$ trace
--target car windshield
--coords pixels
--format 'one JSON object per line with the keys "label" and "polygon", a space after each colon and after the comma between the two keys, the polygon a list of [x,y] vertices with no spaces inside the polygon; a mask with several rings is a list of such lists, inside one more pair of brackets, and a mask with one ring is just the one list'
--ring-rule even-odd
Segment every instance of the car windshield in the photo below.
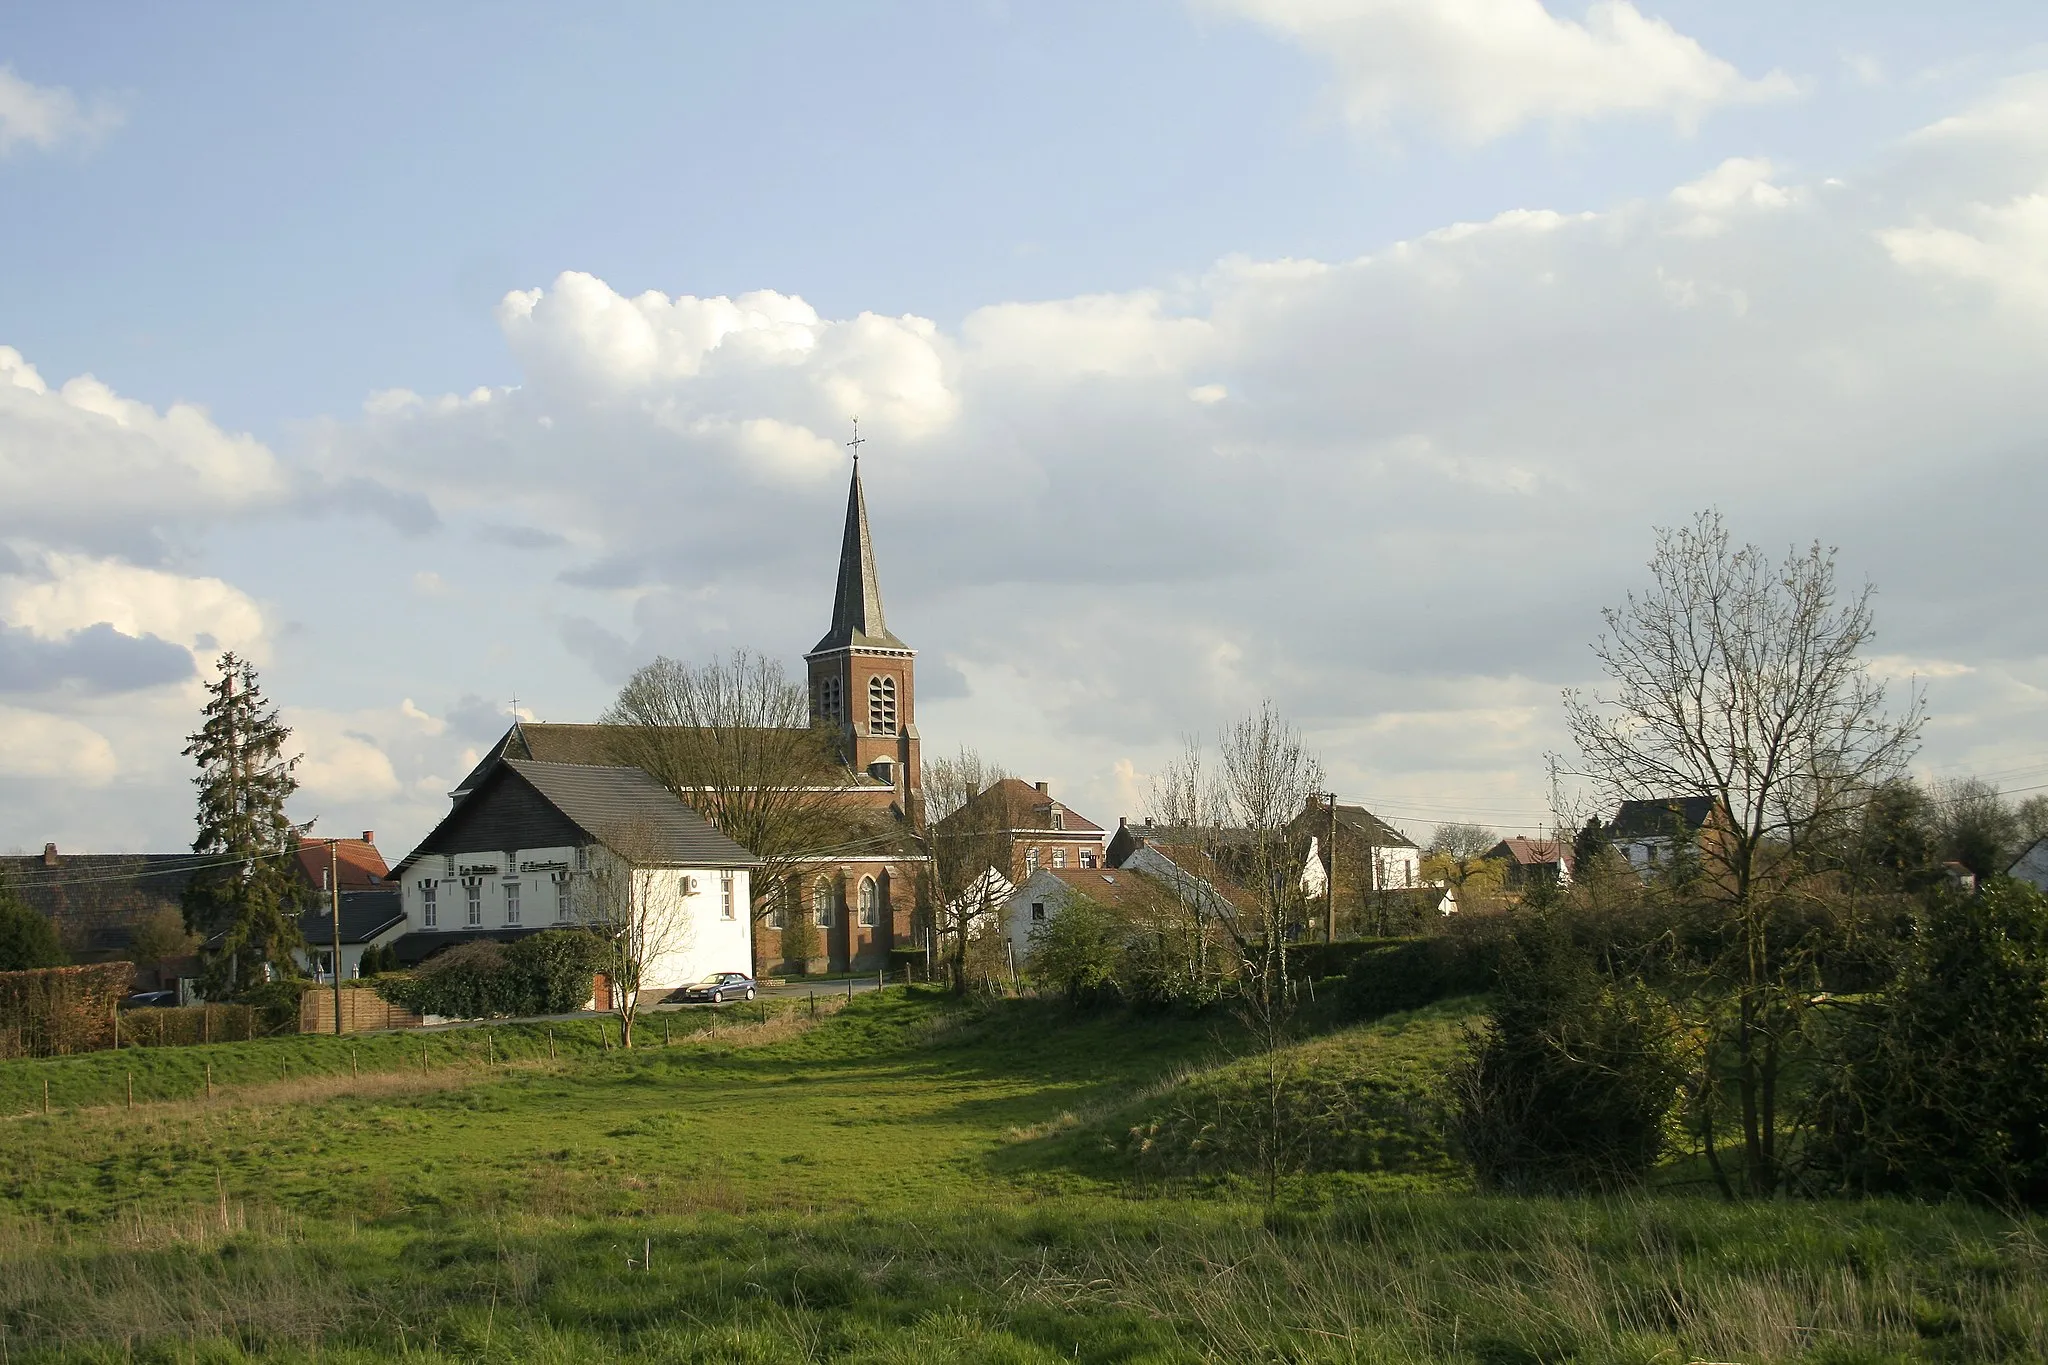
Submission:
{"label": "car windshield", "polygon": [[723,974],[714,973],[702,979],[699,984],[722,984],[725,978]]}

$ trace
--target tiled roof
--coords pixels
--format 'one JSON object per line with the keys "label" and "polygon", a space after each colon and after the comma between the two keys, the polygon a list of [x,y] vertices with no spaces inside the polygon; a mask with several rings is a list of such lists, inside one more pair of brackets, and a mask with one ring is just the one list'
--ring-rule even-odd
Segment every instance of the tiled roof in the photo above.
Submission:
{"label": "tiled roof", "polygon": [[[992,810],[1001,830],[1042,832],[1049,835],[1101,835],[1102,828],[1031,784],[1016,778],[1005,778],[993,784],[968,802],[957,812],[938,823],[940,827],[963,820],[970,811],[980,818]],[[1052,826],[1052,813],[1056,804],[1060,808],[1062,822],[1058,830]]]}
{"label": "tiled roof", "polygon": [[[455,789],[458,795],[475,789],[492,768],[505,759],[594,766],[615,766],[628,762],[621,738],[627,727],[598,724],[523,722],[510,727]],[[818,786],[890,789],[890,785],[861,772],[856,772],[828,759],[820,763],[814,779]]]}
{"label": "tiled roof", "polygon": [[54,866],[42,855],[0,857],[0,873],[25,903],[51,920],[67,943],[82,952],[118,952],[130,947],[135,927],[162,910],[180,911],[185,888],[195,871],[214,860],[188,852],[172,854],[58,854]]}
{"label": "tiled roof", "polygon": [[1100,904],[1115,905],[1156,898],[1161,894],[1158,886],[1133,872],[1115,869],[1043,869],[1020,888],[1020,894],[1028,895],[1037,876],[1048,877],[1066,886],[1073,892]]}
{"label": "tiled roof", "polygon": [[[337,839],[333,844],[341,888],[345,891],[352,889],[368,889],[388,880],[389,868],[373,842],[361,839]],[[319,838],[305,838],[300,841],[297,858],[300,869],[314,887],[323,887],[330,868],[329,843]]]}
{"label": "tiled roof", "polygon": [[759,861],[638,768],[510,760],[505,765],[594,840],[611,843],[626,830],[643,831],[650,847],[623,851],[667,866],[752,867]]}
{"label": "tiled roof", "polygon": [[[1336,806],[1336,816],[1339,827],[1362,836],[1369,846],[1380,848],[1416,848],[1417,844],[1400,831],[1361,806],[1339,802]],[[1329,818],[1328,805],[1314,799],[1291,824],[1291,828],[1298,835],[1302,833],[1314,834],[1327,830]]]}
{"label": "tiled roof", "polygon": [[1571,851],[1568,845],[1562,846],[1555,841],[1537,840],[1517,836],[1504,839],[1482,856],[1488,860],[1505,859],[1524,866],[1547,865],[1562,861],[1568,869],[1571,864]]}

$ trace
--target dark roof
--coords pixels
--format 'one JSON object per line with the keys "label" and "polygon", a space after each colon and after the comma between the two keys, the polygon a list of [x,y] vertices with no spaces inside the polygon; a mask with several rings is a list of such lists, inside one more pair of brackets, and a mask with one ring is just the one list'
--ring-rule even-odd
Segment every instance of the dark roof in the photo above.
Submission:
{"label": "dark roof", "polygon": [[[1369,846],[1377,848],[1416,848],[1416,843],[1400,831],[1361,806],[1337,802],[1336,818],[1340,831],[1349,831],[1362,837]],[[1315,835],[1328,830],[1329,808],[1324,802],[1311,798],[1310,802],[1292,823],[1293,833]]]}
{"label": "dark roof", "polygon": [[[490,772],[504,760],[518,760],[594,766],[617,766],[628,763],[628,750],[622,740],[629,727],[600,724],[521,722],[514,725],[487,751],[452,794],[458,798],[475,789]],[[875,788],[884,791],[892,790],[891,785],[828,758],[820,763],[814,778],[818,786]]]}
{"label": "dark roof", "polygon": [[[1056,835],[1101,835],[1102,828],[1031,784],[1015,778],[1005,778],[993,784],[964,804],[962,808],[938,823],[942,827],[962,820],[970,811],[983,818],[993,815],[1002,830],[1032,831]],[[1051,822],[1055,805],[1060,809],[1062,824],[1057,830]]]}
{"label": "dark roof", "polygon": [[118,952],[130,947],[135,927],[162,910],[181,911],[183,893],[194,872],[215,860],[191,853],[159,854],[54,854],[0,857],[0,880],[5,880],[25,903],[49,919],[73,950],[87,953]]}
{"label": "dark roof", "polygon": [[814,654],[849,648],[908,650],[908,646],[889,631],[885,622],[862,485],[856,460],[850,484],[832,620],[829,629],[810,652]]}
{"label": "dark roof", "polygon": [[412,967],[443,950],[464,943],[482,940],[503,943],[512,942],[550,929],[577,926],[545,925],[467,929],[440,931],[429,930],[407,932],[387,945],[402,966]]}
{"label": "dark roof", "polygon": [[1707,796],[1692,796],[1623,801],[1605,832],[1611,838],[1624,839],[1667,836],[1674,834],[1674,826],[1688,834],[1695,832],[1705,824],[1714,809],[1714,798]]}
{"label": "dark roof", "polygon": [[590,837],[610,845],[628,825],[643,830],[651,846],[631,853],[666,866],[753,867],[759,860],[638,768],[622,766],[601,766],[507,760],[507,765]]}
{"label": "dark roof", "polygon": [[[405,920],[400,893],[396,888],[364,891],[343,891],[341,897],[341,941],[344,946],[368,943]],[[302,934],[312,948],[331,945],[333,941],[332,918],[326,905],[316,910],[308,910],[301,914],[300,925]]]}

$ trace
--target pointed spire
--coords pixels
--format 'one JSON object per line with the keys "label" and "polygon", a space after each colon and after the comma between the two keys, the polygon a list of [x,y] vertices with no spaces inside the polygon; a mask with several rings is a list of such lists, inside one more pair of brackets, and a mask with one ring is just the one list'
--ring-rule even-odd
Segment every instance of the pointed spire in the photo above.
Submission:
{"label": "pointed spire", "polygon": [[888,631],[884,617],[857,454],[849,492],[832,621],[829,631],[814,647],[813,653],[850,647],[868,647],[900,650],[909,648]]}

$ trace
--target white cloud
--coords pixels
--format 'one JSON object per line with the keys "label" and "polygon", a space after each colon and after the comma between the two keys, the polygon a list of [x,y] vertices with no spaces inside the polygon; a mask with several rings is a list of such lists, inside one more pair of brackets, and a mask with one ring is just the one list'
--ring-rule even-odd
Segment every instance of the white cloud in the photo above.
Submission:
{"label": "white cloud", "polygon": [[42,558],[42,573],[0,576],[0,618],[50,640],[104,622],[126,636],[152,635],[196,651],[205,663],[220,650],[231,649],[260,661],[269,651],[262,611],[248,595],[219,578],[186,576],[164,570],[137,567],[115,560],[54,553]]}
{"label": "white cloud", "polygon": [[178,402],[162,412],[118,394],[90,375],[75,377],[54,390],[17,350],[0,344],[0,535],[23,535],[45,544],[103,544],[184,522],[207,521],[277,503],[286,493],[286,479],[271,452],[252,437],[221,431],[198,406]]}
{"label": "white cloud", "polygon": [[103,99],[84,104],[67,88],[38,86],[17,75],[10,66],[0,65],[0,159],[25,147],[48,152],[69,144],[90,146],[122,123],[124,117],[118,107]]}
{"label": "white cloud", "polygon": [[1968,228],[1925,225],[1892,228],[1879,233],[1879,238],[1894,259],[1904,266],[1983,284],[2019,302],[2032,305],[2048,302],[2048,193],[2038,192],[2019,196],[1999,205],[1974,204],[1961,211]]}
{"label": "white cloud", "polygon": [[1412,113],[1469,142],[1485,142],[1532,122],[1571,123],[1614,114],[1667,114],[1685,128],[1712,107],[1786,97],[1797,87],[1780,72],[1752,80],[1664,21],[1646,16],[1627,0],[1595,0],[1580,23],[1557,17],[1538,0],[1213,0],[1214,4],[1288,35],[1330,59],[1338,69],[1348,114],[1357,122],[1378,126]]}
{"label": "white cloud", "polygon": [[287,708],[282,716],[293,732],[290,743],[304,755],[296,771],[302,794],[294,804],[307,808],[331,807],[335,803],[353,806],[385,801],[400,794],[401,784],[391,760],[377,738],[360,727],[389,717],[344,715],[302,708]]}
{"label": "white cloud", "polygon": [[97,730],[66,717],[0,705],[0,773],[13,778],[46,779],[93,788],[104,787],[115,776],[118,766],[112,746]]}

